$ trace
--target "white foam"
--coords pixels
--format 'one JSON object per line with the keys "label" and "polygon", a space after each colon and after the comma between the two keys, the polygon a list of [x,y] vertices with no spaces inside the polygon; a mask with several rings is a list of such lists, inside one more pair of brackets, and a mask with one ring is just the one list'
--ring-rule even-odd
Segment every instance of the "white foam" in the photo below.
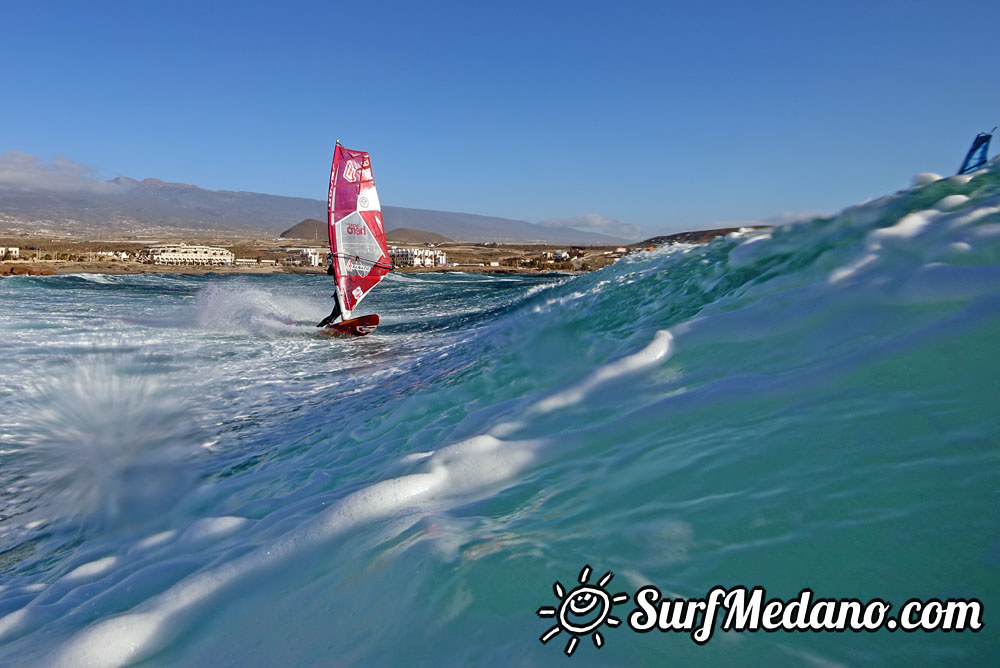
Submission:
{"label": "white foam", "polygon": [[978,226],[970,232],[972,236],[978,239],[991,239],[1000,235],[1000,224],[994,223],[989,223]]}
{"label": "white foam", "polygon": [[102,284],[111,284],[120,282],[118,278],[112,275],[95,273],[73,273],[67,275],[77,278],[85,280],[90,282]]}
{"label": "white foam", "polygon": [[938,174],[929,172],[922,172],[913,176],[912,181],[912,185],[915,187],[923,186],[942,179],[942,176]]}
{"label": "white foam", "polygon": [[177,534],[176,530],[166,530],[153,535],[146,538],[137,543],[131,550],[147,550],[167,542]]}
{"label": "white foam", "polygon": [[652,342],[638,352],[601,367],[574,387],[558,393],[539,402],[536,407],[536,412],[545,413],[579,402],[596,387],[611,380],[646,368],[666,358],[671,351],[673,336],[667,330],[660,330],[655,334]]}
{"label": "white foam", "polygon": [[215,540],[233,533],[249,521],[245,518],[230,516],[220,516],[200,519],[191,524],[183,534],[181,540],[189,543]]}
{"label": "white foam", "polygon": [[852,276],[863,268],[876,261],[880,256],[876,253],[868,253],[855,262],[846,266],[837,269],[832,272],[829,277],[828,282],[832,284],[842,281]]}
{"label": "white foam", "polygon": [[109,556],[85,564],[78,567],[63,577],[63,581],[91,578],[106,572],[113,568],[118,561],[118,558],[114,556]]}
{"label": "white foam", "polygon": [[432,451],[425,452],[420,452],[412,453],[402,458],[402,463],[409,463],[423,460],[433,455],[435,453]]}
{"label": "white foam", "polygon": [[24,607],[7,614],[0,618],[0,640],[16,629],[22,626],[28,617],[28,608]]}
{"label": "white foam", "polygon": [[939,215],[939,211],[928,210],[910,213],[904,216],[894,225],[872,231],[869,235],[870,240],[882,240],[892,238],[898,239],[915,237],[924,229]]}
{"label": "white foam", "polygon": [[489,435],[479,435],[444,448],[429,458],[426,471],[375,483],[346,497],[324,512],[315,520],[280,539],[245,556],[210,570],[192,575],[128,613],[103,620],[80,631],[48,658],[47,664],[54,666],[118,666],[143,659],[161,649],[178,630],[175,615],[200,603],[235,579],[249,575],[305,547],[331,538],[361,524],[419,507],[432,500],[479,491],[507,480],[530,463],[542,441],[505,442]]}
{"label": "white foam", "polygon": [[561,306],[580,299],[586,297],[587,293],[579,291],[575,291],[569,294],[545,300],[544,305],[536,305],[533,309],[534,312],[539,313],[545,308],[555,305]]}
{"label": "white foam", "polygon": [[967,212],[963,212],[951,221],[950,226],[953,229],[968,226],[976,223],[986,217],[1000,213],[1000,207],[985,207],[979,207]]}
{"label": "white foam", "polygon": [[936,209],[943,211],[948,211],[959,207],[968,202],[970,198],[964,195],[957,194],[945,197],[938,202],[935,206]]}

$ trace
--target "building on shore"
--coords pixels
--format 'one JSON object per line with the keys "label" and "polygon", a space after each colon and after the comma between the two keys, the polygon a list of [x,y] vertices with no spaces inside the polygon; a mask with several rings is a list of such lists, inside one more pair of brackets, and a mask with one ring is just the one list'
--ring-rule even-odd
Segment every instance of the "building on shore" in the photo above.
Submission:
{"label": "building on shore", "polygon": [[127,261],[130,259],[130,254],[125,251],[98,251],[90,254],[93,259],[100,261],[106,260]]}
{"label": "building on shore", "polygon": [[276,260],[270,259],[244,258],[237,258],[233,261],[235,266],[274,266],[277,264]]}
{"label": "building on shore", "polygon": [[19,260],[19,247],[0,247],[0,260]]}
{"label": "building on shore", "polygon": [[318,267],[321,263],[329,254],[322,248],[289,248],[285,250],[290,254],[283,260],[283,263],[299,266],[305,266]]}
{"label": "building on shore", "polygon": [[446,254],[444,251],[436,250],[432,248],[423,248],[401,247],[391,246],[389,249],[389,255],[392,262],[395,266],[422,266],[426,267],[443,266],[447,266]]}
{"label": "building on shore", "polygon": [[155,264],[174,265],[232,265],[235,258],[233,253],[223,248],[203,246],[192,246],[182,243],[176,244],[165,244],[151,245],[143,248],[138,257],[139,261]]}

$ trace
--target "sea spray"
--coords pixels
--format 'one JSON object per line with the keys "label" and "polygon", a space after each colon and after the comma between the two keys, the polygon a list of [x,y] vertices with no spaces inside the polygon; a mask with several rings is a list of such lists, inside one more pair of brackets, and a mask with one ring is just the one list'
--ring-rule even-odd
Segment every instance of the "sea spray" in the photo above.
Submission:
{"label": "sea spray", "polygon": [[121,353],[114,349],[51,360],[47,372],[25,386],[9,406],[8,437],[12,446],[6,468],[21,471],[18,485],[22,494],[33,499],[32,517],[45,518],[49,531],[61,524],[103,533],[137,525],[156,525],[193,484],[192,460],[198,457],[204,437],[196,411],[154,379],[157,362],[134,353]]}

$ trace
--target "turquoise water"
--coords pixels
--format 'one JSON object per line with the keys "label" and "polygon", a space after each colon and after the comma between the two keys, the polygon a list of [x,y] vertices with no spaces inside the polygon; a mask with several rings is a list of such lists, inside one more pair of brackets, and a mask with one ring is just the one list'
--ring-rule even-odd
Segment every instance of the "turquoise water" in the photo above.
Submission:
{"label": "turquoise water", "polygon": [[[420,666],[653,665],[995,665],[1000,643],[992,625],[1000,605],[1000,364],[1000,174],[989,171],[912,188],[824,219],[630,256],[608,268],[579,276],[390,275],[359,309],[383,315],[378,333],[360,340],[319,340],[310,325],[328,312],[330,285],[326,276],[90,276],[18,277],[0,280],[0,665]],[[769,597],[792,598],[808,586],[820,597],[874,599],[978,598],[983,604],[984,629],[964,632],[722,633],[700,647],[686,634],[604,627],[600,650],[585,636],[570,658],[563,655],[566,633],[543,645],[538,638],[553,624],[535,611],[558,603],[552,583],[573,586],[583,565],[615,574],[608,591],[630,593],[649,583],[673,597],[701,598],[714,586],[765,586]],[[632,601],[613,612],[624,621]]]}

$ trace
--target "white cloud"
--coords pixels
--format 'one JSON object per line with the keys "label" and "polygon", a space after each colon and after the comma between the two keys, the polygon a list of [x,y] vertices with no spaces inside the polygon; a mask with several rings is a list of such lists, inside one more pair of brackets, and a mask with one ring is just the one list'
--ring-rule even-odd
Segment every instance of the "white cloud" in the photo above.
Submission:
{"label": "white cloud", "polygon": [[540,221],[540,225],[559,228],[569,228],[597,232],[609,235],[631,239],[640,238],[645,234],[644,230],[637,225],[620,221],[600,214],[593,213],[574,217],[549,219]]}
{"label": "white cloud", "polygon": [[47,190],[52,191],[81,191],[97,193],[106,193],[120,191],[122,185],[98,179],[95,169],[62,157],[54,157],[49,163],[40,157],[16,151],[8,151],[0,155],[0,189],[27,191]]}

